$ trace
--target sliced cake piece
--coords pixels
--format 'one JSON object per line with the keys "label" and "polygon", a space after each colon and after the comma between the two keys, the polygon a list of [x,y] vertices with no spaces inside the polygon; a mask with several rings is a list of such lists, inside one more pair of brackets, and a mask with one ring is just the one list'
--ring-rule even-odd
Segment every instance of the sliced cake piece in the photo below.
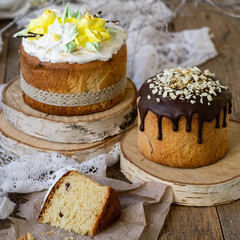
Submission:
{"label": "sliced cake piece", "polygon": [[120,203],[117,192],[109,186],[103,186],[82,175],[78,172],[74,170],[70,170],[61,177],[53,187],[46,198],[39,216],[38,222],[43,223],[49,223],[54,226],[83,235],[89,235],[93,236],[109,226],[119,218],[120,214]]}

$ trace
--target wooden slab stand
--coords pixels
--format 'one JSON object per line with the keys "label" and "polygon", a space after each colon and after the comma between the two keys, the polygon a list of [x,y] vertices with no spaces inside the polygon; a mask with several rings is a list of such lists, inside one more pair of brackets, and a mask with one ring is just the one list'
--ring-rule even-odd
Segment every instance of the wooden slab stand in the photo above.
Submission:
{"label": "wooden slab stand", "polygon": [[125,131],[134,121],[136,117],[135,101],[136,97],[136,89],[134,84],[129,79],[128,81],[124,96],[120,103],[108,110],[98,113],[79,116],[70,116],[72,117],[63,116],[49,115],[35,110],[26,105],[23,99],[21,89],[19,76],[7,84],[3,91],[2,104],[4,117],[8,121],[17,129],[29,135],[46,140],[62,143],[80,143],[102,141],[108,137],[113,136]]}
{"label": "wooden slab stand", "polygon": [[230,121],[229,128],[229,151],[225,157],[214,164],[208,166],[192,169],[183,169],[164,166],[148,160],[143,155],[138,152],[137,145],[137,127],[135,127],[125,134],[121,142],[121,158],[120,162],[121,170],[126,177],[133,183],[138,182],[155,181],[172,186],[174,203],[181,205],[196,206],[210,206],[223,204],[231,202],[240,198],[240,123]]}
{"label": "wooden slab stand", "polygon": [[71,144],[64,143],[60,143],[52,142],[34,137],[26,134],[18,130],[11,125],[4,117],[2,111],[0,114],[0,145],[7,151],[14,154],[19,157],[26,155],[34,154],[38,152],[58,152],[65,155],[73,158],[80,162],[83,162],[104,153],[108,153],[112,148],[114,144],[120,140],[122,133],[118,135],[108,138],[102,141],[91,143],[81,143],[83,144],[75,143],[69,143]]}

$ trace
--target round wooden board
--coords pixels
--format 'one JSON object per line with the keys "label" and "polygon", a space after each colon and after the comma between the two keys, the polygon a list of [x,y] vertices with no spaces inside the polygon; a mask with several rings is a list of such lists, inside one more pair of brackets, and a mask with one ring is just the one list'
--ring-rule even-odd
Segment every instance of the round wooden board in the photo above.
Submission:
{"label": "round wooden board", "polygon": [[173,192],[173,202],[180,205],[197,206],[212,206],[227,203],[236,200],[240,198],[240,123],[230,121],[229,126],[229,151],[225,157],[214,164],[208,166],[192,169],[186,169],[167,167],[148,160],[143,155],[138,152],[137,145],[137,127],[135,127],[125,134],[121,142],[121,163],[120,161],[121,170],[126,177],[132,182],[138,182],[155,181],[172,186]]}
{"label": "round wooden board", "polygon": [[29,135],[54,142],[67,143],[79,143],[100,141],[110,136],[116,135],[126,130],[134,121],[136,117],[135,101],[136,97],[136,87],[129,79],[128,81],[124,96],[120,103],[108,110],[99,113],[77,116],[69,116],[71,117],[46,114],[33,109],[25,104],[22,95],[19,76],[7,84],[3,91],[2,101],[4,118],[11,123],[17,129]]}
{"label": "round wooden board", "polygon": [[32,154],[39,152],[57,152],[73,158],[80,162],[83,162],[104,153],[108,153],[116,142],[120,140],[122,134],[117,135],[113,137],[110,137],[102,141],[97,142],[93,143],[88,143],[76,144],[72,143],[68,144],[52,142],[34,137],[26,134],[18,130],[11,125],[4,117],[2,112],[0,112],[0,145],[7,151],[14,154],[19,157]]}

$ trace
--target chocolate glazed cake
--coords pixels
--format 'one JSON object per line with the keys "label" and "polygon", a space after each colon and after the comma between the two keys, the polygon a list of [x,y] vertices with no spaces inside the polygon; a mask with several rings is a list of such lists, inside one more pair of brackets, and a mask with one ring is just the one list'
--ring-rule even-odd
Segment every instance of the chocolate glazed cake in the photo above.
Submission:
{"label": "chocolate glazed cake", "polygon": [[214,75],[207,70],[203,72],[196,67],[184,69],[182,68],[166,70],[147,80],[142,86],[138,93],[137,97],[139,118],[138,145],[138,149],[144,156],[153,161],[167,166],[193,168],[211,164],[223,157],[228,152],[228,114],[231,113],[231,95],[226,86],[221,83]]}

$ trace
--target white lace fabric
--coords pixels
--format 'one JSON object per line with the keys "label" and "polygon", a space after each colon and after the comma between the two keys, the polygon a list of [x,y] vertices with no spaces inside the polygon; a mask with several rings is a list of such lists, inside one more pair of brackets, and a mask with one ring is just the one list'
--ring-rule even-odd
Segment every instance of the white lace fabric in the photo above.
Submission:
{"label": "white lace fabric", "polygon": [[[193,66],[196,66],[211,58],[215,57],[217,53],[207,27],[175,33],[169,33],[161,30],[166,25],[166,21],[174,17],[174,13],[162,2],[153,0],[127,1],[123,4],[120,0],[113,1],[103,0],[90,1],[84,0],[86,6],[87,4],[92,13],[96,13],[101,9],[105,19],[120,20],[120,24],[128,31],[128,38],[127,42],[128,52],[128,71],[127,76],[131,78],[139,89],[144,80],[156,74],[165,68]],[[40,153],[20,158],[13,156],[0,148],[0,218],[5,218],[10,213],[14,206],[7,198],[7,193],[11,192],[26,193],[38,191],[49,188],[56,176],[56,171],[65,167],[72,167],[77,169],[81,172],[95,174],[105,176],[107,166],[113,165],[118,161],[119,153],[119,143],[113,147],[109,154],[103,154],[82,164],[72,159],[57,153]],[[36,11],[18,21],[21,29],[28,24],[29,18],[32,19],[40,15],[40,11]],[[8,209],[4,213],[3,208]]]}
{"label": "white lace fabric", "polygon": [[[19,193],[29,193],[48,189],[54,181],[58,174],[56,173],[60,170],[71,168],[77,169],[79,172],[89,174],[95,174],[101,176],[106,176],[106,167],[116,164],[119,159],[120,145],[118,142],[108,154],[102,154],[95,158],[81,164],[75,160],[55,152],[45,153],[45,152],[24,156],[20,159],[1,148],[0,147],[0,219],[6,218],[12,211],[15,205],[7,199],[7,194],[16,192]],[[1,204],[2,200],[5,204]]]}

